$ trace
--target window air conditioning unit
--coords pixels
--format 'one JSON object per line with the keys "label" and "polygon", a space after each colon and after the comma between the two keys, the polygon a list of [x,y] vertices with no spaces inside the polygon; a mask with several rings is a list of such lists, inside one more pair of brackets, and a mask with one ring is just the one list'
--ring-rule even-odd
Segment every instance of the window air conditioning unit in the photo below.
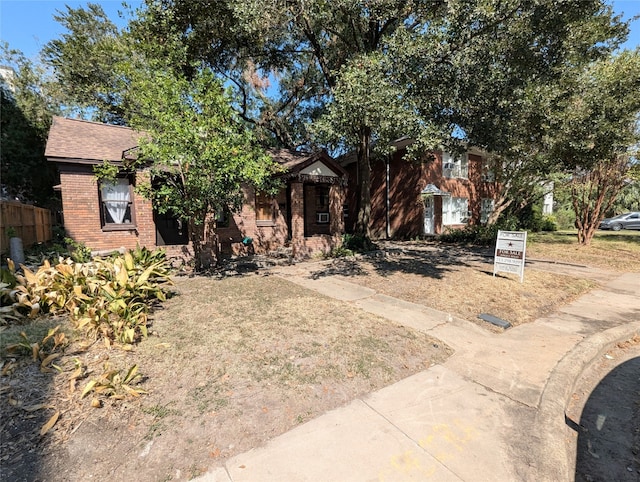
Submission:
{"label": "window air conditioning unit", "polygon": [[324,224],[329,223],[329,213],[325,212],[320,212],[316,213],[316,223],[319,224]]}

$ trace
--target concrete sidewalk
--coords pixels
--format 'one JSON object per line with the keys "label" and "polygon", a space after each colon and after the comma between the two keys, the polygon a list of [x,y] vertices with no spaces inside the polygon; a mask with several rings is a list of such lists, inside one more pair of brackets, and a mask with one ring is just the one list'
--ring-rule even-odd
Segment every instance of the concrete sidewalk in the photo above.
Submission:
{"label": "concrete sidewalk", "polygon": [[314,279],[298,265],[281,271],[283,277],[322,294],[352,303],[364,310],[436,337],[456,350],[447,361],[330,412],[272,440],[264,446],[232,458],[225,465],[196,480],[203,481],[403,481],[407,480],[506,481],[573,480],[571,432],[565,422],[564,411],[574,385],[581,373],[611,345],[640,333],[640,273],[626,274],[587,294],[551,316],[495,334],[474,324],[422,306],[378,294],[372,290],[332,277]]}

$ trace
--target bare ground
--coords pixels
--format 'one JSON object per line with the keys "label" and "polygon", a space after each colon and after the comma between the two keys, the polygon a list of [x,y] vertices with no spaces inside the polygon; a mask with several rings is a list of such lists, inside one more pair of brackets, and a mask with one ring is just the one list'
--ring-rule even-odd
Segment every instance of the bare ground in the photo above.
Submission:
{"label": "bare ground", "polygon": [[[241,453],[331,409],[445,360],[452,351],[435,339],[360,311],[349,304],[325,298],[264,271],[230,278],[177,277],[176,294],[154,316],[151,336],[132,350],[108,349],[99,343],[89,347],[70,346],[57,362],[59,373],[42,373],[30,359],[3,356],[0,381],[0,477],[4,480],[82,481],[87,480],[187,480],[203,473],[237,453]],[[540,317],[597,285],[596,281],[567,270],[561,265],[546,265],[550,271],[527,270],[523,284],[513,277],[492,277],[489,252],[421,243],[386,244],[381,252],[371,256],[311,263],[305,268],[311,276],[336,276],[371,287],[380,292],[425,305],[475,321],[478,313],[487,312],[519,324]],[[126,370],[137,363],[144,377],[139,387],[147,390],[149,394],[122,400],[102,399],[99,408],[91,408],[92,396],[81,398],[82,386],[108,369]],[[57,412],[58,420],[46,434],[40,435],[41,427]],[[71,375],[79,361],[86,370],[77,381]],[[0,333],[3,338],[16,335],[14,329]],[[39,329],[41,333],[58,319]]]}
{"label": "bare ground", "polygon": [[598,285],[588,271],[575,274],[567,265],[545,264],[538,269],[525,269],[524,283],[520,283],[519,277],[500,273],[493,276],[493,254],[491,250],[462,248],[456,246],[419,243],[406,243],[386,242],[381,244],[381,251],[374,255],[335,259],[324,262],[310,272],[312,277],[335,276],[368,287],[380,293],[427,306],[483,325],[490,330],[494,328],[477,318],[480,313],[487,313],[509,322],[513,326],[532,321],[553,311],[559,306],[568,303]]}
{"label": "bare ground", "polygon": [[[452,352],[439,341],[362,312],[346,304],[320,296],[274,276],[252,275],[221,279],[197,277],[176,279],[177,293],[153,319],[153,334],[132,351],[108,350],[99,344],[59,361],[63,372],[53,376],[39,373],[37,364],[21,359],[2,379],[2,398],[2,417],[2,476],[7,480],[130,480],[133,473],[135,480],[185,480],[203,473],[233,455],[255,447],[303,422],[442,361]],[[146,380],[140,385],[149,391],[148,395],[124,400],[105,400],[101,408],[90,408],[91,396],[80,400],[80,391],[87,381],[103,372],[107,368],[124,370],[137,363]],[[76,357],[87,367],[87,374],[71,393],[69,381]],[[62,412],[56,426],[42,438],[38,435],[40,428],[56,410]],[[30,412],[38,403],[46,406]]]}

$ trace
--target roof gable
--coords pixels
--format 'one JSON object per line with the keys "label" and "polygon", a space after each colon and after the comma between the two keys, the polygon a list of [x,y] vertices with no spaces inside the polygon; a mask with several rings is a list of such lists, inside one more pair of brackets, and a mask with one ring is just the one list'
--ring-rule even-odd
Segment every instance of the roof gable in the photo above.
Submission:
{"label": "roof gable", "polygon": [[345,170],[330,156],[324,151],[319,151],[312,153],[303,153],[286,149],[270,149],[268,152],[274,160],[283,166],[286,172],[285,176],[294,177],[297,175],[346,178],[347,174]]}
{"label": "roof gable", "polygon": [[54,117],[51,126],[44,155],[50,160],[56,161],[99,163],[105,160],[119,163],[123,158],[123,152],[137,146],[140,134],[131,128],[73,119]]}

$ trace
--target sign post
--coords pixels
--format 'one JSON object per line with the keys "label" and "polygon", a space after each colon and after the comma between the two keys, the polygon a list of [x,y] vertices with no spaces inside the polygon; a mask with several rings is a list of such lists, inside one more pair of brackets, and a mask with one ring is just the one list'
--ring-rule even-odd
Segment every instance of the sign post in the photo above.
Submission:
{"label": "sign post", "polygon": [[495,253],[493,277],[498,271],[519,274],[522,284],[524,277],[524,270],[527,232],[511,231],[498,231]]}

